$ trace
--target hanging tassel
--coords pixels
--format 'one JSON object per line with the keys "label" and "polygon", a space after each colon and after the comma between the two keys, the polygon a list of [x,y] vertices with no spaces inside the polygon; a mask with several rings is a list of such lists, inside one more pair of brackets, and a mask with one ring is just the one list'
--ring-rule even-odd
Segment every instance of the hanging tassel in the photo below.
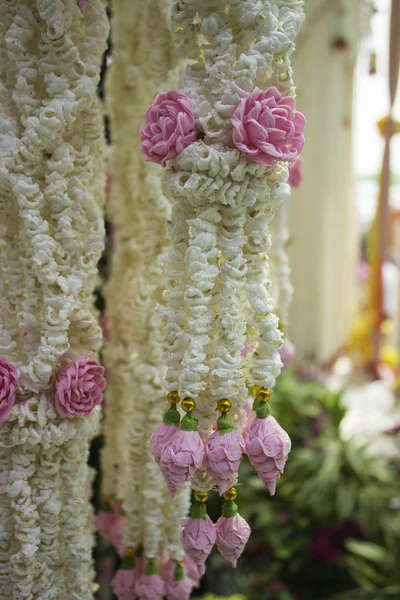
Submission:
{"label": "hanging tassel", "polygon": [[288,435],[270,414],[270,409],[268,403],[271,394],[269,390],[257,386],[253,386],[253,391],[256,395],[253,407],[256,413],[256,418],[252,424],[246,438],[246,451],[251,463],[262,481],[269,491],[271,495],[275,495],[276,485],[276,480],[279,479],[283,472],[286,461],[291,448],[291,442]]}
{"label": "hanging tassel", "polygon": [[168,393],[167,399],[171,406],[170,407],[165,414],[161,423],[157,426],[150,439],[150,449],[158,465],[159,464],[162,452],[165,446],[169,445],[171,439],[176,432],[179,431],[180,419],[180,415],[176,405],[181,401],[177,392],[173,391]]}
{"label": "hanging tassel", "polygon": [[196,502],[192,507],[189,519],[184,519],[183,522],[184,527],[181,533],[181,542],[183,547],[198,568],[200,576],[204,574],[205,570],[204,564],[211,551],[216,539],[215,525],[207,514],[206,503],[209,495],[205,492],[195,492],[195,498]]}
{"label": "hanging tassel", "polygon": [[230,486],[234,477],[238,471],[242,459],[242,455],[245,450],[245,446],[242,434],[238,431],[234,430],[231,418],[228,413],[231,409],[231,403],[228,399],[223,399],[218,402],[218,408],[222,414],[217,421],[217,430],[210,437],[205,447],[206,466],[210,475],[212,476],[219,489],[219,494],[222,495]]}
{"label": "hanging tassel", "polygon": [[196,416],[191,413],[195,407],[195,400],[188,398],[182,401],[182,407],[186,414],[181,423],[181,429],[177,429],[170,439],[168,445],[165,445],[161,451],[160,468],[164,476],[172,498],[174,498],[185,482],[188,481],[191,475],[200,468],[204,460],[204,445],[197,430],[198,420]]}
{"label": "hanging tassel", "polygon": [[238,508],[234,501],[237,496],[236,488],[231,488],[224,493],[224,497],[226,501],[223,506],[222,515],[218,520],[215,526],[216,532],[216,539],[218,550],[223,557],[235,568],[237,563],[237,559],[240,557],[249,538],[251,533],[251,529],[245,519],[238,514]]}
{"label": "hanging tassel", "polygon": [[129,548],[126,550],[125,557],[120,568],[115,575],[112,581],[112,588],[118,600],[134,600],[137,598],[136,587],[137,582],[140,576],[140,572],[135,562],[134,552],[133,548]]}
{"label": "hanging tassel", "polygon": [[182,564],[178,563],[175,568],[173,580],[166,583],[165,596],[166,594],[166,600],[189,600],[194,586],[194,584],[192,580],[185,576],[185,572],[184,568]]}
{"label": "hanging tassel", "polygon": [[145,570],[140,577],[136,585],[135,591],[140,600],[161,600],[165,593],[165,586],[163,581],[158,574],[157,569],[153,561],[149,560]]}

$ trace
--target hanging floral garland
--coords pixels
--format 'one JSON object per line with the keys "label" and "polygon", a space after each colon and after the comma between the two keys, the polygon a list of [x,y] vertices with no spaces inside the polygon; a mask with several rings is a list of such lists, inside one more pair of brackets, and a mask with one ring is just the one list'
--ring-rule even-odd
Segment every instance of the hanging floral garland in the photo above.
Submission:
{"label": "hanging floral garland", "polygon": [[[289,58],[303,18],[303,0],[194,2],[182,0],[173,4],[172,19],[177,41],[191,61],[181,79],[181,89],[159,94],[147,111],[140,133],[146,158],[165,167],[163,190],[172,203],[171,246],[164,268],[167,277],[166,306],[160,310],[165,318],[166,385],[170,407],[151,439],[151,447],[173,498],[190,479],[196,500],[181,535],[182,545],[203,573],[205,561],[215,542],[223,555],[234,565],[251,532],[237,511],[235,486],[242,455],[245,451],[262,480],[272,495],[290,450],[290,439],[270,414],[269,403],[273,386],[282,366],[279,351],[283,343],[279,317],[275,315],[269,274],[270,226],[275,210],[289,197],[288,167],[295,163],[304,145],[304,116],[295,110],[294,89]],[[208,492],[216,486],[226,500],[221,518],[215,526],[205,511]],[[281,261],[285,268],[280,276],[280,301],[286,315],[290,290],[281,283],[286,280],[285,261]],[[245,408],[249,386],[254,394],[254,413],[248,417]],[[180,419],[179,402],[185,415]]]}
{"label": "hanging floral garland", "polygon": [[104,506],[95,519],[100,534],[115,546],[123,561],[113,580],[114,592],[119,600],[166,598],[170,600],[187,600],[200,579],[197,570],[185,553],[180,541],[180,521],[189,509],[189,486],[184,486],[172,503],[161,473],[149,449],[150,437],[162,417],[165,398],[163,387],[165,368],[163,360],[162,318],[155,312],[155,305],[161,301],[165,280],[160,267],[167,245],[167,223],[172,209],[161,191],[161,168],[145,161],[139,149],[139,125],[148,104],[161,85],[168,87],[177,79],[178,60],[169,21],[170,4],[167,0],[145,3],[129,0],[117,0],[113,3],[112,24],[113,57],[106,84],[106,90],[111,136],[110,165],[111,189],[108,213],[113,230],[114,249],[110,277],[105,289],[107,326],[109,338],[104,351],[105,363],[110,376],[106,399],[106,414],[104,423],[105,441],[102,458]]}
{"label": "hanging floral garland", "polygon": [[97,263],[103,248],[104,229],[101,205],[103,200],[103,123],[96,92],[108,30],[106,13],[101,0],[92,0],[83,16],[75,0],[14,0],[0,3],[0,339],[0,462],[1,556],[0,597],[16,600],[67,598],[91,600],[93,596],[92,533],[92,513],[88,499],[88,487],[91,477],[87,464],[89,444],[98,427],[100,404],[105,383],[103,372],[95,357],[102,337],[92,305],[92,294],[97,276]]}

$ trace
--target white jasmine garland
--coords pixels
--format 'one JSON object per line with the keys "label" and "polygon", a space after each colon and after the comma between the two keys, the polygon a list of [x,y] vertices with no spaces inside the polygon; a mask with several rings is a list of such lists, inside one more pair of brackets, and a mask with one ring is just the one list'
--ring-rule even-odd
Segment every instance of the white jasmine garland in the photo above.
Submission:
{"label": "white jasmine garland", "polygon": [[93,541],[90,522],[91,511],[87,499],[88,468],[86,463],[90,441],[98,426],[99,412],[97,408],[86,418],[60,418],[54,406],[53,379],[58,369],[76,357],[95,357],[100,341],[100,332],[92,304],[92,293],[97,273],[97,263],[103,247],[104,228],[101,208],[103,192],[103,124],[96,92],[108,30],[105,8],[101,0],[91,0],[83,16],[74,0],[14,0],[0,5],[1,32],[0,37],[0,208],[1,227],[0,260],[0,353],[17,366],[19,394],[9,419],[0,428],[1,481],[0,486],[1,530],[0,555],[2,560],[0,598],[17,600],[74,598],[81,600],[92,599],[93,571],[91,553]]}

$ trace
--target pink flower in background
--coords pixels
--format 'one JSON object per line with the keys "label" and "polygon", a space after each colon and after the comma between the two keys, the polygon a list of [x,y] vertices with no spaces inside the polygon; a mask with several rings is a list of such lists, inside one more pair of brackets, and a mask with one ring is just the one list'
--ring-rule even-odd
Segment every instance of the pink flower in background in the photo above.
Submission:
{"label": "pink flower in background", "polygon": [[199,587],[201,578],[196,565],[192,559],[189,556],[185,556],[183,563],[183,565],[185,569],[186,576],[192,581],[195,588]]}
{"label": "pink flower in background", "polygon": [[232,116],[233,132],[233,142],[250,163],[256,163],[268,166],[274,165],[278,161],[295,161],[304,146],[303,130],[305,126],[305,118],[301,113],[295,111],[295,99],[289,96],[283,97],[275,86],[266,90],[255,89],[249,96],[241,99]]}
{"label": "pink flower in background", "polygon": [[105,314],[104,314],[100,316],[99,320],[99,324],[102,330],[102,335],[104,340],[109,341],[109,332],[107,324],[107,318]]}
{"label": "pink flower in background", "polygon": [[77,5],[82,13],[84,12],[87,6],[88,2],[88,0],[77,0]]}
{"label": "pink flower in background", "polygon": [[239,469],[240,464],[242,459],[242,455],[245,450],[245,446],[242,434],[237,431],[222,433],[217,430],[210,437],[205,447],[205,462],[208,472],[213,478],[219,489],[219,494],[222,495],[230,486],[233,478]]}
{"label": "pink flower in background", "polygon": [[280,357],[283,364],[283,370],[287,369],[293,360],[295,353],[295,348],[289,339],[285,338],[282,346],[279,351]]}
{"label": "pink flower in background", "polygon": [[58,412],[63,418],[69,415],[78,416],[85,416],[89,414],[95,406],[101,403],[102,399],[102,392],[106,385],[106,381],[104,377],[104,369],[96,360],[87,358],[80,358],[70,363],[57,373],[55,381],[55,401]]}
{"label": "pink flower in background", "polygon": [[118,555],[122,558],[125,553],[125,545],[123,539],[124,530],[126,525],[126,519],[121,513],[121,503],[116,500],[112,500],[109,507],[113,510],[104,511],[100,511],[97,513],[95,521],[96,527],[99,533],[104,540],[109,542],[117,551]]}
{"label": "pink flower in background", "polygon": [[119,569],[116,573],[112,581],[112,587],[115,594],[118,600],[134,600],[138,597],[136,593],[136,586],[138,579],[138,575],[136,569]]}
{"label": "pink flower in background", "polygon": [[177,429],[167,445],[161,450],[160,467],[165,479],[172,498],[174,498],[179,490],[188,479],[192,473],[199,469],[204,460],[204,445],[197,431],[186,431]]}
{"label": "pink flower in background", "polygon": [[165,592],[166,600],[189,600],[193,589],[193,581],[186,577],[179,581],[170,581],[165,584]]}
{"label": "pink flower in background", "polygon": [[251,533],[251,529],[245,519],[238,514],[233,517],[227,517],[221,516],[218,520],[215,526],[216,530],[216,541],[218,550],[223,557],[231,563],[233,567],[236,567],[237,560],[242,553]]}
{"label": "pink flower in background", "polygon": [[161,600],[164,595],[165,591],[165,585],[159,574],[147,575],[145,571],[139,578],[136,584],[135,588],[135,592],[140,599],[141,600]]}
{"label": "pink flower in background", "polygon": [[289,178],[288,182],[292,187],[296,188],[301,186],[303,181],[303,160],[299,157],[293,165],[289,169]]}
{"label": "pink flower in background", "polygon": [[183,547],[192,560],[197,565],[200,575],[203,575],[205,571],[204,564],[211,551],[216,539],[216,533],[214,524],[207,514],[204,519],[200,518],[194,518],[184,519],[182,522],[184,526],[181,535],[181,542]]}
{"label": "pink flower in background", "polygon": [[17,372],[16,368],[6,357],[0,356],[0,425],[7,421],[11,413],[16,400],[18,386],[17,377]]}
{"label": "pink flower in background", "polygon": [[158,464],[160,463],[161,455],[164,448],[170,444],[171,439],[179,430],[179,426],[170,425],[166,425],[163,421],[157,425],[157,426],[151,436],[150,441],[150,450]]}
{"label": "pink flower in background", "polygon": [[197,137],[197,130],[192,102],[188,96],[179,90],[175,90],[164,93],[160,93],[146,112],[144,124],[140,128],[140,135],[142,142],[140,147],[147,159],[165,166],[167,161],[176,157],[185,148],[194,142]]}
{"label": "pink flower in background", "polygon": [[276,481],[280,477],[283,472],[286,461],[291,448],[291,442],[288,435],[277,422],[274,417],[269,416],[265,418],[256,418],[251,426],[246,439],[246,452],[251,462],[264,484],[268,489],[271,495],[275,495]]}

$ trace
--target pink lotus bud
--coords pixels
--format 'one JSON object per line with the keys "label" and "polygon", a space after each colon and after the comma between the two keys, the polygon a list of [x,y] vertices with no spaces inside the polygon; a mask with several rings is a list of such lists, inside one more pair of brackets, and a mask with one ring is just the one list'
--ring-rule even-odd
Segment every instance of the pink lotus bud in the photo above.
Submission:
{"label": "pink lotus bud", "polygon": [[200,575],[203,575],[205,571],[204,564],[216,540],[216,533],[214,524],[206,512],[206,508],[204,504],[196,503],[191,510],[190,518],[182,521],[184,526],[181,535],[181,542],[183,547],[192,560],[197,565]]}
{"label": "pink lotus bud", "polygon": [[176,430],[173,436],[169,439],[169,444],[164,446],[161,452],[160,467],[165,479],[172,498],[174,498],[183,485],[195,471],[199,469],[204,460],[204,445],[196,429],[198,420],[192,413],[188,413],[182,421],[181,430]]}
{"label": "pink lotus bud", "polygon": [[138,597],[136,593],[136,585],[140,574],[135,566],[135,561],[133,555],[126,556],[120,568],[115,575],[112,581],[112,585],[114,593],[117,597],[118,600],[134,600]]}
{"label": "pink lotus bud", "polygon": [[241,433],[233,429],[232,422],[228,414],[224,413],[217,421],[218,429],[210,437],[205,447],[206,466],[210,475],[212,476],[219,489],[219,494],[222,495],[230,486],[233,478],[239,469],[245,447],[243,437]]}
{"label": "pink lotus bud", "polygon": [[158,425],[152,434],[150,440],[150,450],[159,465],[160,460],[163,449],[170,444],[171,439],[179,429],[180,421],[180,415],[175,404],[172,404],[163,417],[163,422]]}
{"label": "pink lotus bud", "polygon": [[106,502],[105,510],[98,512],[95,521],[96,527],[102,538],[110,543],[117,551],[119,556],[122,558],[125,553],[125,545],[123,539],[126,520],[121,511],[121,503],[116,500],[111,500],[111,502]]}
{"label": "pink lotus bud", "polygon": [[135,588],[135,591],[140,600],[161,600],[165,593],[165,586],[163,581],[157,573],[156,567],[153,562],[149,562],[146,567],[145,572],[140,576]]}
{"label": "pink lotus bud", "polygon": [[192,580],[185,576],[184,568],[181,564],[177,564],[174,569],[173,577],[166,582],[166,586],[165,590],[166,600],[190,600],[192,590],[194,586]]}
{"label": "pink lotus bud", "polygon": [[193,585],[194,588],[198,588],[200,584],[200,578],[201,578],[196,565],[193,561],[189,556],[185,556],[183,563],[183,565],[185,569],[186,576],[192,581]]}
{"label": "pink lotus bud", "polygon": [[271,495],[275,495],[276,481],[280,477],[283,472],[286,461],[291,448],[291,442],[289,436],[280,426],[272,416],[267,416],[260,419],[260,410],[268,414],[269,409],[266,402],[260,403],[261,409],[257,410],[257,417],[252,424],[246,439],[246,452],[251,462],[264,484],[268,489]]}
{"label": "pink lotus bud", "polygon": [[238,514],[236,504],[232,501],[226,501],[223,507],[223,514],[217,521],[216,526],[217,544],[218,550],[223,557],[231,563],[236,568],[237,560],[241,555],[250,536],[251,531],[250,527],[243,517]]}

